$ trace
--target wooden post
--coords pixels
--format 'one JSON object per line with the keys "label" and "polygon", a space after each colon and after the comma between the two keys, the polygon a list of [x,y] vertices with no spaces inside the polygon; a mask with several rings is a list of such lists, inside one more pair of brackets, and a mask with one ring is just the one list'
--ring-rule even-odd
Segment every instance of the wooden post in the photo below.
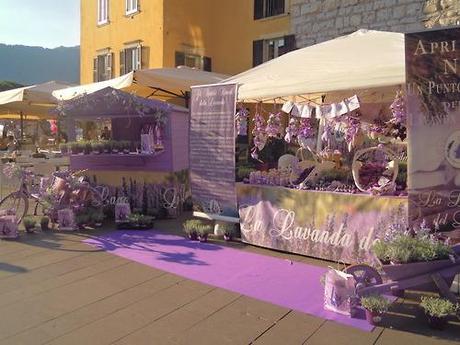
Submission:
{"label": "wooden post", "polygon": [[24,137],[24,118],[22,110],[20,113],[20,127],[21,141]]}

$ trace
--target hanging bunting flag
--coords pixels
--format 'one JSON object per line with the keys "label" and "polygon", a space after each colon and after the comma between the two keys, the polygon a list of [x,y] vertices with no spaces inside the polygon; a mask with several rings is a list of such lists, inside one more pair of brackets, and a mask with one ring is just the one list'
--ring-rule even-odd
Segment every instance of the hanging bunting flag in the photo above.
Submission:
{"label": "hanging bunting flag", "polygon": [[311,118],[312,116],[313,108],[309,105],[304,105],[301,115],[302,118]]}
{"label": "hanging bunting flag", "polygon": [[288,101],[284,103],[282,108],[280,109],[284,112],[289,114],[292,110],[294,106],[294,103],[292,101]]}
{"label": "hanging bunting flag", "polygon": [[295,103],[291,111],[291,115],[296,117],[300,117],[304,107],[304,105],[302,105]]}
{"label": "hanging bunting flag", "polygon": [[353,111],[358,109],[359,107],[360,109],[360,103],[357,95],[352,96],[344,100],[345,103],[348,109],[348,111]]}

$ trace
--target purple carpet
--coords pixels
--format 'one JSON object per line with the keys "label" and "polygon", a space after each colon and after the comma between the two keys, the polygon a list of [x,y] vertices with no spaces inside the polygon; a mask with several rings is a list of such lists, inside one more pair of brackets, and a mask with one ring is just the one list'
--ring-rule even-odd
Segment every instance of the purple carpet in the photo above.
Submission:
{"label": "purple carpet", "polygon": [[118,231],[85,240],[88,244],[105,250],[119,256],[162,270],[190,279],[235,292],[250,297],[277,305],[368,331],[374,329],[363,319],[352,318],[324,310],[323,305],[323,287],[320,282],[320,278],[327,269],[315,266],[247,252],[209,243],[193,242],[178,236],[169,235],[154,231]]}

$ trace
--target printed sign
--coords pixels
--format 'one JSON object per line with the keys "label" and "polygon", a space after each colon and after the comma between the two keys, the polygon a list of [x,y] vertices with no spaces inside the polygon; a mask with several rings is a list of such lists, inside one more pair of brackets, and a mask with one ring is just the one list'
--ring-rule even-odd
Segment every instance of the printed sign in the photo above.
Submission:
{"label": "printed sign", "polygon": [[431,226],[437,226],[442,231],[448,231],[460,227],[460,38],[460,29],[456,28],[406,34],[407,99],[409,151],[408,169],[409,207],[411,221],[415,224],[425,221]]}
{"label": "printed sign", "polygon": [[190,173],[192,197],[195,204],[205,212],[218,213],[228,210],[236,212],[235,175],[235,127],[234,120],[236,108],[236,96],[237,86],[233,84],[226,84],[192,88],[191,105],[190,146]]}
{"label": "printed sign", "polygon": [[338,193],[298,190],[241,184],[237,184],[237,191],[240,217],[241,235],[244,242],[266,247],[324,259],[348,263],[365,263],[374,264],[376,259],[371,252],[372,246],[377,239],[383,239],[386,231],[392,227],[399,227],[403,232],[407,226],[407,199],[403,197],[375,196],[360,194]]}

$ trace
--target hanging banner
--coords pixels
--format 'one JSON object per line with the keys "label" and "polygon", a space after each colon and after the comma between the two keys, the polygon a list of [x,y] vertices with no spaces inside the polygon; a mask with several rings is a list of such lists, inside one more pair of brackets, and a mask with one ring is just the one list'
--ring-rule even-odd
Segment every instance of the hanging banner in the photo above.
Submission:
{"label": "hanging banner", "polygon": [[194,201],[194,206],[200,210],[209,213],[224,213],[228,215],[237,215],[235,184],[235,126],[234,122],[236,109],[236,99],[237,85],[233,84],[215,85],[192,88],[191,103],[190,148],[190,173],[192,197]]}
{"label": "hanging banner", "polygon": [[408,167],[409,209],[411,220],[415,225],[424,221],[442,231],[449,231],[460,227],[460,38],[460,28],[406,34],[407,105],[408,119],[409,156]]}
{"label": "hanging banner", "polygon": [[237,191],[240,217],[241,235],[243,241],[260,246],[340,262],[377,264],[376,258],[371,251],[372,246],[377,239],[383,239],[387,230],[391,228],[397,228],[405,232],[407,225],[407,199],[403,197],[384,196],[299,190],[279,187],[250,185],[237,183]]}

